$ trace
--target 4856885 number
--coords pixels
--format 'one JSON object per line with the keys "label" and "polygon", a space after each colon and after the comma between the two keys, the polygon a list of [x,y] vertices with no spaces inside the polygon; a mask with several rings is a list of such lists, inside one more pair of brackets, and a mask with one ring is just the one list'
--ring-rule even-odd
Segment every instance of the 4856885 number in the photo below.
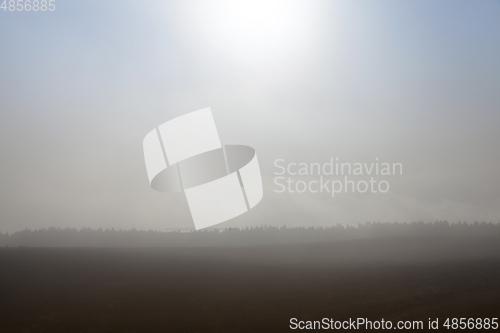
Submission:
{"label": "4856885 number", "polygon": [[479,318],[447,318],[443,326],[449,329],[474,329],[479,330],[477,329],[486,330],[491,329],[496,330],[499,326],[498,322],[498,318],[493,318],[491,319],[487,318],[483,319]]}
{"label": "4856885 number", "polygon": [[4,0],[0,8],[6,11],[47,11],[55,11],[56,7],[55,6],[55,0]]}

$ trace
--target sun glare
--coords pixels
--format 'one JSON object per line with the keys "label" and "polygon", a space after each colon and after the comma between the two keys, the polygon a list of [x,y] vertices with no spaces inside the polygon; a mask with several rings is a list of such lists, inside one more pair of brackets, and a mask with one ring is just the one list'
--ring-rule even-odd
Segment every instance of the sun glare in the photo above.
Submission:
{"label": "sun glare", "polygon": [[311,2],[299,1],[269,0],[254,0],[250,1],[217,1],[201,3],[185,12],[192,26],[196,32],[194,36],[211,47],[217,52],[231,55],[242,61],[256,61],[261,62],[282,57],[295,55],[307,48],[307,43],[311,41],[314,34],[312,30],[312,12],[314,7]]}

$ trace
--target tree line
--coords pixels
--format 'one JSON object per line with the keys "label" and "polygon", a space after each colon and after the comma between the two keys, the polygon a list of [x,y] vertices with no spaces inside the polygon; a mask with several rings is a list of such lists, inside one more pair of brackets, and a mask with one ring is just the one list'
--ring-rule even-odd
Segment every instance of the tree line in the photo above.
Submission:
{"label": "tree line", "polygon": [[483,236],[500,237],[500,223],[475,222],[471,224],[462,222],[456,223],[450,223],[446,221],[437,221],[433,223],[427,223],[420,221],[409,223],[373,223],[369,222],[355,226],[339,224],[327,227],[284,227],[262,226],[256,227],[216,229],[183,232],[179,231],[173,231],[97,229],[84,228],[79,230],[74,228],[68,228],[62,229],[53,227],[34,230],[27,229],[11,233],[0,233],[0,246],[59,247],[195,247],[218,246],[249,246],[273,244],[312,243],[386,237],[471,237]]}

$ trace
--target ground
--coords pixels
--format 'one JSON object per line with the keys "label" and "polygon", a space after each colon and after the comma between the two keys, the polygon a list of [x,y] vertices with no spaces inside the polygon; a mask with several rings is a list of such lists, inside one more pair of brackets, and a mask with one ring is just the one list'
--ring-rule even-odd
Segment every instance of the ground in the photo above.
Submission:
{"label": "ground", "polygon": [[374,320],[422,320],[427,328],[429,318],[440,318],[440,327],[446,318],[500,318],[500,238],[437,238],[386,238],[315,244],[284,245],[236,248],[0,248],[0,332],[290,332],[290,318],[304,321],[328,318],[339,320],[362,317]]}

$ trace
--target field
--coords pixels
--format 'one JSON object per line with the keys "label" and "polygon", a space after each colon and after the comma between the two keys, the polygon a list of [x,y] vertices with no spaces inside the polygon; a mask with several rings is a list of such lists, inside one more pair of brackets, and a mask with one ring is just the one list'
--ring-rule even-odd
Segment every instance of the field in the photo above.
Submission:
{"label": "field", "polygon": [[483,318],[500,318],[500,240],[497,236],[460,238],[420,237],[383,238],[313,244],[277,245],[231,248],[48,248],[10,247],[0,248],[0,332],[289,332],[291,318],[305,321],[326,318],[337,320],[362,317],[372,320],[423,320],[427,332],[428,318],[440,318],[440,327],[446,317]]}

